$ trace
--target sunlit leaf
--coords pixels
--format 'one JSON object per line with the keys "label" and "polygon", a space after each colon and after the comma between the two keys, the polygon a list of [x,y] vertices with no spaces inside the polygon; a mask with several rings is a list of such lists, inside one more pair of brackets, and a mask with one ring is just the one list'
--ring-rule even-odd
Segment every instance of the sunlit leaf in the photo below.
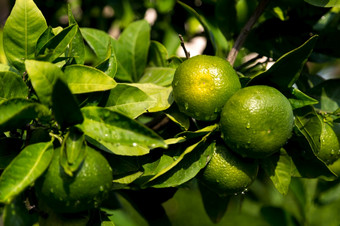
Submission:
{"label": "sunlit leaf", "polygon": [[21,72],[25,71],[24,61],[28,59],[34,59],[35,55],[35,50],[37,41],[41,34],[46,30],[47,26],[45,19],[41,12],[36,5],[33,0],[17,0],[6,22],[3,33],[3,40],[5,44],[4,49],[7,59],[11,65],[12,65]]}
{"label": "sunlit leaf", "polygon": [[85,107],[81,109],[85,119],[83,123],[79,127],[84,133],[88,141],[94,145],[108,152],[111,152],[118,155],[126,155],[130,156],[143,155],[149,153],[150,149],[160,147],[165,148],[167,147],[162,138],[154,132],[143,125],[119,113],[104,108],[96,107]]}
{"label": "sunlit leaf", "polygon": [[74,94],[87,93],[92,92],[109,90],[113,88],[117,85],[115,81],[110,77],[103,72],[95,68],[89,66],[81,65],[72,65],[66,67],[64,73],[63,77],[63,81],[65,81],[72,92]]}
{"label": "sunlit leaf", "polygon": [[45,143],[39,143],[30,145],[23,149],[4,171],[0,178],[0,203],[10,203],[16,195],[17,195],[34,182],[45,170],[48,166],[52,158],[53,154],[53,147],[52,142],[47,142]]}

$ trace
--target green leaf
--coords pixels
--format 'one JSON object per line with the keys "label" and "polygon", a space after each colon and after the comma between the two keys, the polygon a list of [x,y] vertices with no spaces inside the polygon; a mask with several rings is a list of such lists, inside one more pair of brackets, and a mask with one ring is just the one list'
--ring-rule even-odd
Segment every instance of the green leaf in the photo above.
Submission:
{"label": "green leaf", "polygon": [[286,149],[293,162],[292,169],[292,176],[296,177],[315,178],[320,178],[326,180],[333,180],[336,178],[333,172],[331,172],[324,162],[317,158],[317,155],[320,150],[321,146],[320,139],[324,122],[318,116],[312,106],[305,106],[307,107],[296,109],[294,110],[295,120],[295,125],[298,130],[302,135],[292,138],[288,144]]}
{"label": "green leaf", "polygon": [[8,99],[15,98],[26,98],[28,94],[28,89],[25,83],[21,77],[17,74],[13,72],[9,71],[0,71],[0,98]]}
{"label": "green leaf", "polygon": [[75,58],[74,59],[75,64],[84,64],[85,60],[85,46],[83,38],[78,25],[72,13],[71,7],[69,3],[68,5],[68,11],[69,25],[77,25],[77,31],[69,46],[68,58],[69,57]]}
{"label": "green leaf", "polygon": [[297,48],[287,53],[282,56],[266,71],[253,78],[250,82],[250,85],[259,84],[266,84],[270,83],[278,87],[284,91],[288,91],[298,79],[303,68],[309,57],[312,52],[318,37],[319,36],[315,35],[308,40],[303,44]]}
{"label": "green leaf", "polygon": [[148,66],[151,67],[166,67],[168,64],[168,60],[167,62],[168,57],[168,53],[166,47],[162,44],[159,42],[151,40],[149,49],[148,58]]}
{"label": "green leaf", "polygon": [[292,94],[294,98],[288,98],[293,108],[294,109],[301,108],[310,105],[314,105],[319,103],[318,101],[304,93],[298,89],[296,88],[292,88]]}
{"label": "green leaf", "polygon": [[212,191],[204,185],[200,183],[199,184],[199,188],[201,195],[204,207],[205,210],[211,221],[216,224],[222,219],[226,212],[230,201],[231,196],[220,196],[216,193]]}
{"label": "green leaf", "polygon": [[72,127],[63,140],[63,142],[60,151],[60,163],[64,170],[68,175],[72,177],[73,175],[78,169],[82,163],[86,156],[86,150],[87,146],[85,141],[85,137],[83,133],[77,129],[73,127]]}
{"label": "green leaf", "polygon": [[32,85],[34,89],[34,90],[39,98],[40,102],[50,107],[52,99],[52,94],[53,86],[55,82],[63,73],[59,67],[49,62],[38,61],[34,60],[26,60],[25,63],[27,72],[31,80]]}
{"label": "green leaf", "polygon": [[215,142],[212,143],[207,140],[210,134],[210,133],[201,139],[198,143],[188,147],[178,158],[173,158],[173,162],[162,170],[158,172],[155,176],[150,179],[148,185],[157,188],[171,187],[175,187],[180,185],[188,181],[196,176],[200,170],[204,168],[211,157],[215,149]]}
{"label": "green leaf", "polygon": [[175,69],[174,68],[162,67],[147,67],[144,72],[144,73],[139,82],[142,83],[152,83],[161,86],[170,86],[172,82],[175,73]]}
{"label": "green leaf", "polygon": [[40,60],[52,62],[58,58],[61,54],[65,53],[66,50],[71,43],[75,36],[78,30],[78,26],[76,25],[70,25],[62,30],[62,31],[55,36],[48,40],[48,42],[42,47],[38,53],[38,55],[36,58]]}
{"label": "green leaf", "polygon": [[224,57],[229,47],[230,47],[227,40],[225,38],[220,29],[214,24],[210,22],[205,18],[194,10],[193,8],[186,4],[180,1],[177,1],[181,6],[199,21],[208,35],[210,40],[213,46],[215,51],[215,55],[219,56]]}
{"label": "green leaf", "polygon": [[119,113],[104,108],[96,107],[83,107],[81,110],[85,118],[84,122],[78,126],[84,133],[88,141],[99,148],[118,155],[129,155],[127,156],[143,155],[149,153],[150,149],[159,147],[163,148],[167,147],[162,138],[153,131],[141,124]]}
{"label": "green leaf", "polygon": [[109,53],[109,57],[102,62],[98,65],[97,64],[96,68],[102,71],[108,75],[112,78],[114,78],[117,71],[117,62],[116,55],[115,53],[112,45],[110,45],[108,55]]}
{"label": "green leaf", "polygon": [[53,28],[50,26],[46,28],[46,30],[42,33],[37,42],[35,53],[35,56],[39,56],[38,55],[41,50],[51,38],[52,38],[56,35],[53,32]]}
{"label": "green leaf", "polygon": [[114,46],[118,63],[118,67],[116,77],[121,80],[125,81],[136,82],[140,79],[145,68],[147,61],[147,56],[149,48],[150,42],[150,25],[144,20],[140,20],[132,23],[123,31],[119,38],[115,43]]}
{"label": "green leaf", "polygon": [[32,120],[37,118],[49,116],[49,110],[43,105],[29,101],[26,99],[17,98],[11,99],[5,101],[0,104],[0,132],[4,132],[24,126]]}
{"label": "green leaf", "polygon": [[332,112],[336,110],[340,107],[340,79],[331,79],[323,82],[316,86],[311,90],[309,92],[310,95],[316,98],[319,102],[315,107],[328,112]]}
{"label": "green leaf", "polygon": [[82,123],[84,119],[81,112],[77,102],[75,98],[68,87],[62,80],[58,78],[54,84],[52,92],[52,109],[56,120],[62,129],[64,129],[70,126],[71,126]]}
{"label": "green leaf", "polygon": [[53,146],[52,141],[50,142],[33,144],[25,147],[15,159],[11,162],[9,166],[5,169],[0,178],[0,203],[10,203],[13,198],[20,193],[27,187],[33,183],[45,170],[48,166],[52,158],[53,154]]}
{"label": "green leaf", "polygon": [[183,130],[188,130],[190,126],[190,121],[189,117],[185,114],[179,111],[178,106],[175,104],[172,105],[172,106],[165,111],[165,113],[167,116],[169,118],[174,122],[180,126]]}
{"label": "green leaf", "polygon": [[16,156],[20,151],[23,143],[22,140],[16,138],[2,137],[4,138],[0,138],[0,169],[5,169],[8,165]]}
{"label": "green leaf", "polygon": [[72,92],[74,94],[86,93],[93,92],[109,90],[113,88],[117,85],[114,79],[107,75],[103,72],[95,68],[89,66],[81,65],[70,65],[65,68],[64,74],[62,77],[64,82],[65,81]]}
{"label": "green leaf", "polygon": [[279,154],[275,154],[267,158],[261,160],[261,166],[269,177],[273,183],[276,189],[283,195],[287,195],[288,192],[291,179],[292,164],[292,160],[285,150],[282,147]]}
{"label": "green leaf", "polygon": [[4,50],[8,61],[12,65],[22,73],[25,69],[24,61],[28,59],[34,59],[35,55],[34,56],[37,41],[41,34],[46,30],[47,26],[45,19],[41,12],[35,4],[33,0],[17,0],[13,8],[11,13],[6,22],[3,33],[3,42],[7,44],[4,45]]}
{"label": "green leaf", "polygon": [[306,2],[312,5],[322,7],[339,7],[340,5],[340,1],[338,0],[303,0]]}
{"label": "green leaf", "polygon": [[91,28],[80,28],[81,34],[82,32],[83,37],[92,50],[93,50],[98,58],[98,61],[102,61],[106,59],[109,55],[108,52],[108,48],[111,44],[111,42],[112,38],[108,34],[103,31],[97,29]]}
{"label": "green leaf", "polygon": [[155,112],[164,110],[168,108],[172,104],[172,100],[171,93],[172,89],[151,84],[144,84],[134,83],[136,84],[129,83],[131,84],[118,84],[115,88],[111,90],[107,101],[105,106],[111,110],[117,111],[130,117],[135,118],[146,112]]}

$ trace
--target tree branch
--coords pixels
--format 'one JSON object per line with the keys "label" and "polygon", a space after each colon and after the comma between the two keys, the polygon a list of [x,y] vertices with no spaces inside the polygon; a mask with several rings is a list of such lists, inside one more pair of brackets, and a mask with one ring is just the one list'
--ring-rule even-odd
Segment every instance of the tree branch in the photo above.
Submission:
{"label": "tree branch", "polygon": [[231,63],[229,64],[233,65],[240,49],[242,46],[250,31],[263,12],[270,0],[261,0],[258,5],[253,14],[249,19],[245,25],[242,29],[234,44],[234,45],[228,55],[227,60]]}

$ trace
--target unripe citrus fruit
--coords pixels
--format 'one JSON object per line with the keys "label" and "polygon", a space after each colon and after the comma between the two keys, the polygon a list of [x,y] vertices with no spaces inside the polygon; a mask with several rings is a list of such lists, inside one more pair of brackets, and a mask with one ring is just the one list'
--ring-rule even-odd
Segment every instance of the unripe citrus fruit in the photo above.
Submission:
{"label": "unripe citrus fruit", "polygon": [[176,70],[172,84],[173,90],[173,96],[175,101],[179,107],[180,110],[189,116],[201,120],[209,121],[214,120],[218,117],[223,106],[226,102],[235,92],[241,88],[241,85],[238,77],[235,71],[229,63],[229,62],[219,57],[215,56],[200,55],[191,58],[183,62]]}
{"label": "unripe citrus fruit", "polygon": [[323,125],[321,134],[320,139],[320,150],[318,154],[317,154],[319,158],[323,160],[327,165],[334,163],[340,156],[340,147],[338,138],[333,129],[329,124],[325,123]]}
{"label": "unripe citrus fruit", "polygon": [[236,155],[230,151],[223,145],[217,145],[214,153],[211,159],[200,175],[199,179],[201,183],[207,186],[207,187],[221,196],[229,195],[237,193],[242,192],[250,186],[255,179],[257,175],[258,169],[258,162],[251,159],[246,159]]}
{"label": "unripe citrus fruit", "polygon": [[50,165],[46,172],[35,182],[35,187],[38,199],[54,211],[58,213],[72,213],[79,212],[98,207],[102,200],[106,198],[112,186],[112,170],[106,159],[97,151],[87,146],[87,154],[80,168],[77,172],[75,172],[73,177],[66,174],[59,162],[60,149],[56,149]]}
{"label": "unripe citrus fruit", "polygon": [[286,97],[276,89],[268,86],[259,85],[244,88],[236,92],[226,103],[222,110],[220,124],[220,128],[225,142],[232,150],[245,157],[258,158],[264,158],[280,150],[290,137],[292,132],[294,117],[291,105]]}

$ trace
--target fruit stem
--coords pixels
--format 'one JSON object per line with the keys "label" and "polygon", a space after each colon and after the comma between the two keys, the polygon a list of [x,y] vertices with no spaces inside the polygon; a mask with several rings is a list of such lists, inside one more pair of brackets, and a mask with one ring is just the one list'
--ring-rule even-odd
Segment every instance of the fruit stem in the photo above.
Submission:
{"label": "fruit stem", "polygon": [[252,28],[264,11],[264,10],[269,2],[271,0],[261,0],[258,5],[254,12],[245,25],[242,29],[235,42],[231,50],[228,55],[227,59],[230,63],[233,66],[238,53],[249,33]]}
{"label": "fruit stem", "polygon": [[190,58],[190,54],[186,49],[184,42],[183,36],[180,34],[179,33],[179,38],[181,42],[181,47],[182,47],[186,57],[188,60]]}

